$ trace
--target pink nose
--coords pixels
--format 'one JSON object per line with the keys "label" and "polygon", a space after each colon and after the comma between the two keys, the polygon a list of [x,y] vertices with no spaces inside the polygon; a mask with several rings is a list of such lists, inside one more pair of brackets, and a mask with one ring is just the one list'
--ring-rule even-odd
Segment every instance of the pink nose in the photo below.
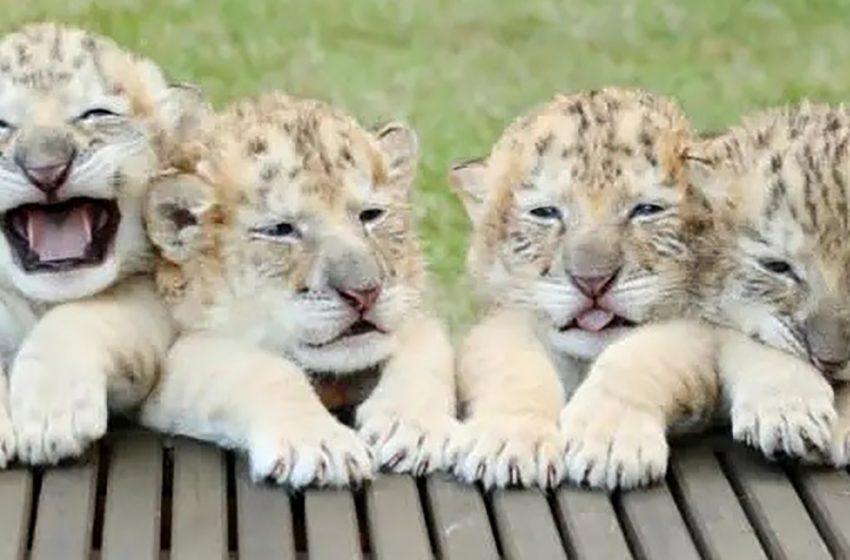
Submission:
{"label": "pink nose", "polygon": [[34,168],[22,167],[23,171],[31,183],[40,190],[46,194],[51,194],[60,188],[66,181],[70,171],[72,160],[60,164]]}
{"label": "pink nose", "polygon": [[603,295],[611,286],[616,275],[616,273],[603,276],[571,276],[573,282],[587,297],[598,297]]}
{"label": "pink nose", "polygon": [[346,303],[360,314],[365,314],[374,306],[381,294],[381,287],[374,287],[363,289],[343,289],[337,288],[337,292]]}

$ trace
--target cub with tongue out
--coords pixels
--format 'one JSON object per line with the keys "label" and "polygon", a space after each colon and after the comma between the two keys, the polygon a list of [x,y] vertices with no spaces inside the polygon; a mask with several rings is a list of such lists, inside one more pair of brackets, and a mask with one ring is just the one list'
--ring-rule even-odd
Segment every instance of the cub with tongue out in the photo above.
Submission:
{"label": "cub with tongue out", "polygon": [[133,409],[147,396],[157,378],[158,364],[174,335],[169,315],[157,297],[149,275],[153,260],[141,219],[142,201],[152,176],[168,166],[174,149],[204,116],[207,106],[194,90],[168,84],[154,63],[124,51],[110,40],[80,30],[52,24],[34,24],[0,38],[0,237],[0,365],[4,374],[0,386],[0,466],[16,455],[26,463],[52,463],[79,453],[106,430],[108,412]]}
{"label": "cub with tongue out", "polygon": [[467,481],[480,480],[485,486],[557,484],[565,473],[564,448],[558,429],[559,413],[588,366],[606,347],[638,325],[688,313],[688,285],[696,265],[696,242],[710,227],[702,197],[691,187],[684,173],[684,152],[691,130],[680,109],[671,101],[639,90],[608,88],[559,96],[512,123],[485,159],[457,164],[448,179],[460,195],[474,226],[468,261],[470,274],[487,302],[487,313],[468,335],[461,349],[458,386],[468,417],[449,446],[456,474]]}

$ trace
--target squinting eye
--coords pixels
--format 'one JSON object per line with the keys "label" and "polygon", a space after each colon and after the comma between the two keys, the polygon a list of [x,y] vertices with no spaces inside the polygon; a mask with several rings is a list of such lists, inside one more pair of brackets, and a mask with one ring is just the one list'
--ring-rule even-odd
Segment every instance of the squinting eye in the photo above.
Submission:
{"label": "squinting eye", "polygon": [[359,215],[359,219],[363,224],[373,222],[382,217],[386,212],[382,209],[378,208],[372,208],[361,211]]}
{"label": "squinting eye", "polygon": [[542,206],[540,207],[536,207],[530,210],[530,214],[538,218],[549,220],[560,220],[562,216],[561,211],[557,207],[551,206]]}
{"label": "squinting eye", "polygon": [[77,120],[85,120],[95,118],[113,116],[118,116],[118,114],[108,109],[102,108],[93,108],[84,112],[77,117]]}
{"label": "squinting eye", "polygon": [[797,277],[791,264],[786,261],[774,259],[764,259],[758,262],[763,268],[775,274],[789,276],[796,279]]}
{"label": "squinting eye", "polygon": [[292,224],[284,222],[280,223],[253,229],[252,232],[266,238],[282,238],[291,236],[296,233],[296,229]]}
{"label": "squinting eye", "polygon": [[642,203],[634,206],[631,210],[629,214],[630,219],[649,216],[662,212],[666,209],[658,204],[648,203]]}
{"label": "squinting eye", "polygon": [[0,119],[0,131],[10,130],[14,128],[11,124],[4,120]]}

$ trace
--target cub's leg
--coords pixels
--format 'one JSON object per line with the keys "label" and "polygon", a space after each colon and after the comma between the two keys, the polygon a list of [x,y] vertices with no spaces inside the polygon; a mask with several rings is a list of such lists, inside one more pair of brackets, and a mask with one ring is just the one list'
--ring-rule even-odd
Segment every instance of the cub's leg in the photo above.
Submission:
{"label": "cub's leg", "polygon": [[140,422],[157,430],[186,435],[247,451],[254,480],[269,479],[298,488],[312,483],[319,485],[344,485],[372,477],[372,461],[368,450],[353,431],[340,423],[324,408],[308,382],[305,373],[285,359],[256,347],[212,334],[197,333],[184,336],[175,343],[166,360],[161,382],[141,407]]}
{"label": "cub's leg", "polygon": [[806,458],[816,454],[826,457],[830,455],[833,428],[836,418],[833,390],[821,373],[809,364],[791,355],[756,342],[738,332],[723,329],[720,333],[719,373],[728,405],[734,438],[755,447],[769,457],[781,452],[788,456]]}
{"label": "cub's leg", "polygon": [[687,430],[706,423],[713,417],[718,401],[718,386],[715,370],[716,337],[712,328],[694,321],[681,320],[644,326],[610,345],[595,361],[587,377],[561,412],[560,423],[564,443],[567,477],[574,482],[611,489],[633,487],[661,479],[666,471],[669,453],[666,435],[668,428],[674,423]]}
{"label": "cub's leg", "polygon": [[139,403],[150,391],[155,382],[159,364],[173,338],[173,329],[168,313],[157,297],[151,283],[145,280],[134,280],[125,285],[86,300],[59,305],[45,314],[24,341],[12,365],[10,375],[10,409],[16,435],[18,456],[22,461],[32,463],[52,463],[81,453],[88,443],[101,437],[106,430],[108,409],[123,411]]}
{"label": "cub's leg", "polygon": [[411,472],[421,475],[446,466],[446,453],[449,437],[456,425],[456,394],[453,350],[442,324],[434,318],[418,315],[407,320],[397,333],[396,350],[383,369],[380,380],[372,394],[357,410],[357,423],[361,434],[373,449],[380,465],[397,472]]}
{"label": "cub's leg", "polygon": [[500,309],[473,328],[464,344],[460,358],[458,384],[462,402],[468,403],[469,417],[453,437],[449,448],[455,474],[467,482],[480,481],[487,487],[515,484],[549,486],[557,483],[562,475],[563,463],[557,427],[558,414],[564,402],[564,389],[554,366],[533,328],[533,319],[521,312]]}

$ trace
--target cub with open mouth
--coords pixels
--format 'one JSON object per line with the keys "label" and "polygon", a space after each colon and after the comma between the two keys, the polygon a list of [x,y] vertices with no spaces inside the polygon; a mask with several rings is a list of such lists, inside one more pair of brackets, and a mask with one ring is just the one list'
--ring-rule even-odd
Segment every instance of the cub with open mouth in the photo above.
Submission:
{"label": "cub with open mouth", "polygon": [[174,333],[167,313],[157,298],[149,275],[153,262],[141,219],[143,197],[150,178],[168,162],[173,144],[201,118],[206,106],[195,90],[169,85],[153,62],[126,52],[111,41],[81,30],[50,24],[32,24],[0,39],[0,229],[0,281],[2,292],[0,343],[3,370],[9,373],[8,397],[12,427],[6,414],[7,386],[3,375],[0,421],[0,463],[4,464],[15,452],[22,461],[49,464],[80,453],[88,442],[104,434],[108,410],[125,411],[144,399],[156,379],[157,365]]}
{"label": "cub with open mouth", "polygon": [[610,344],[638,325],[681,314],[689,307],[688,285],[696,263],[695,242],[708,225],[703,198],[690,185],[683,174],[682,151],[691,128],[674,102],[637,90],[610,88],[560,96],[511,124],[486,159],[459,164],[450,171],[450,180],[463,200],[474,227],[469,255],[469,272],[490,306],[484,319],[471,330],[461,350],[459,377],[460,400],[468,407],[469,418],[451,446],[457,475],[466,480],[482,480],[486,486],[555,484],[563,477],[564,462],[558,424],[561,408],[591,362]]}
{"label": "cub with open mouth", "polygon": [[[152,189],[146,214],[150,237],[161,252],[157,282],[182,332],[167,361],[164,383],[142,413],[144,422],[248,450],[254,475],[293,486],[355,483],[372,475],[369,446],[380,464],[395,471],[429,472],[444,465],[444,445],[454,421],[453,352],[442,326],[423,303],[425,269],[409,203],[418,157],[416,134],[404,124],[388,124],[371,131],[324,103],[271,93],[236,104],[218,116],[203,140],[198,161],[180,171],[162,176]],[[356,405],[356,422],[363,440],[326,410],[319,397],[329,383],[350,392],[335,403]],[[172,423],[175,411],[188,411],[178,425]]]}

